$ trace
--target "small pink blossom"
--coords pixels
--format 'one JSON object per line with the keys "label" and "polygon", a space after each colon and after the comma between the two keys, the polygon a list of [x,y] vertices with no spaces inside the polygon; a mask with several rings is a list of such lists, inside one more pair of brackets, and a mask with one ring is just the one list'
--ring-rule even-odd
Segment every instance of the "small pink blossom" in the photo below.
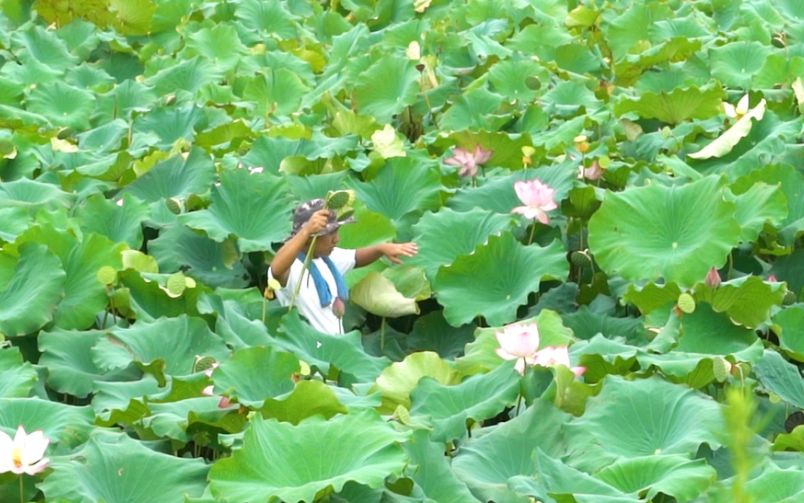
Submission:
{"label": "small pink blossom", "polygon": [[231,404],[231,400],[229,397],[223,396],[222,396],[218,404],[218,408],[223,409],[228,408]]}
{"label": "small pink blossom", "polygon": [[598,161],[599,160],[594,160],[589,167],[582,167],[582,177],[594,181],[599,180],[603,174],[603,170]]}
{"label": "small pink blossom", "polygon": [[468,176],[472,177],[476,176],[479,166],[490,160],[493,151],[484,149],[477,144],[473,152],[457,147],[453,151],[453,155],[444,160],[445,164],[453,166],[460,167],[458,172],[460,176]]}
{"label": "small pink blossom", "polygon": [[214,396],[214,385],[209,385],[204,388],[201,393],[206,396]]}
{"label": "small pink blossom", "polygon": [[707,274],[705,278],[705,284],[710,287],[715,288],[719,287],[721,283],[721,278],[716,268],[715,267],[711,267]]}
{"label": "small pink blossom", "polygon": [[4,432],[0,430],[0,473],[11,472],[15,474],[23,474],[34,475],[42,471],[47,467],[49,460],[44,455],[50,441],[40,429],[28,435],[20,424],[13,440]]}
{"label": "small pink blossom", "polygon": [[767,279],[767,281],[773,283],[778,282],[778,281],[777,277],[773,274],[770,274]]}
{"label": "small pink blossom", "polygon": [[503,327],[503,330],[494,333],[500,346],[496,351],[497,355],[506,360],[510,360],[517,359],[515,368],[520,374],[524,374],[526,364],[532,364],[540,342],[538,327],[535,323],[514,323]]}
{"label": "small pink blossom", "polygon": [[512,212],[521,214],[529,219],[536,219],[545,225],[549,223],[548,211],[556,209],[557,205],[555,199],[555,190],[548,185],[537,179],[527,181],[518,181],[514,184],[514,188],[519,199],[525,205],[514,208]]}

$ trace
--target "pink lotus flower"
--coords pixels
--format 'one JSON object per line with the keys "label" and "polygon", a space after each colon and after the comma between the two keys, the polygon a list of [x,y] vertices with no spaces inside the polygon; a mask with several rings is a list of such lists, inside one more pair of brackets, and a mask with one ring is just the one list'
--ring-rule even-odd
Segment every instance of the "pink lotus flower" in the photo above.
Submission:
{"label": "pink lotus flower", "polygon": [[557,365],[562,365],[568,367],[577,376],[581,376],[586,371],[586,367],[571,367],[568,350],[568,346],[547,346],[536,353],[533,364],[545,367],[554,367]]}
{"label": "pink lotus flower", "polygon": [[469,176],[473,177],[477,175],[478,167],[488,161],[493,153],[493,151],[483,149],[481,146],[477,145],[472,153],[457,146],[453,151],[453,155],[444,160],[445,164],[460,167],[458,172],[460,176]]}
{"label": "pink lotus flower", "polygon": [[526,364],[533,364],[534,357],[537,352],[540,341],[538,326],[534,323],[514,323],[503,327],[503,330],[495,333],[496,338],[500,345],[496,352],[500,357],[506,360],[510,360],[517,359],[515,368],[520,374],[524,374]]}
{"label": "pink lotus flower", "polygon": [[43,457],[50,441],[40,429],[28,435],[20,424],[13,440],[4,432],[0,430],[0,473],[9,472],[16,474],[23,474],[34,475],[44,470],[49,462],[49,458]]}
{"label": "pink lotus flower", "polygon": [[536,219],[545,224],[549,223],[548,211],[556,209],[557,205],[555,199],[555,190],[548,185],[537,179],[529,181],[519,181],[514,184],[514,188],[518,197],[524,206],[515,207],[512,211],[523,215],[529,219]]}
{"label": "pink lotus flower", "polygon": [[716,288],[720,286],[721,282],[721,278],[716,268],[715,267],[711,267],[706,276],[704,281],[706,285],[712,288]]}
{"label": "pink lotus flower", "polygon": [[767,281],[773,283],[778,282],[778,281],[777,277],[773,274],[772,274],[768,276]]}

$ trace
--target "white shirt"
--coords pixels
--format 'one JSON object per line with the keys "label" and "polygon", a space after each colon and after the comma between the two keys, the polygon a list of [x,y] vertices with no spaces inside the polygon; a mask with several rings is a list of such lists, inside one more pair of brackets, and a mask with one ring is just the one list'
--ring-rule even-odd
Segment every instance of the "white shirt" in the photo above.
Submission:
{"label": "white shirt", "polygon": [[[343,333],[342,321],[332,312],[332,304],[322,307],[312,277],[305,273],[296,301],[296,305],[301,315],[305,317],[312,326],[322,333],[335,334]],[[297,258],[291,266],[286,285],[275,292],[281,305],[286,306],[290,304],[303,270],[303,262]],[[355,250],[335,247],[329,257],[342,275],[355,268]],[[337,286],[334,278],[329,268],[322,258],[314,258],[312,261],[316,266],[329,287],[333,301],[337,295]],[[267,276],[272,279],[272,273],[269,267]]]}

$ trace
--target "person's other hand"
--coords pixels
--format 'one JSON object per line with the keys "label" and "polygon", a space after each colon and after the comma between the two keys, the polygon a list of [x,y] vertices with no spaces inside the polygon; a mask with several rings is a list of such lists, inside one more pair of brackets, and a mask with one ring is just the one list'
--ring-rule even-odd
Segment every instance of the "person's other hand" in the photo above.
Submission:
{"label": "person's other hand", "polygon": [[396,264],[401,264],[401,256],[405,256],[410,257],[416,255],[418,251],[418,245],[414,242],[408,242],[406,243],[387,243],[384,245],[382,250],[385,257],[386,257],[392,262]]}
{"label": "person's other hand", "polygon": [[329,222],[330,209],[322,209],[315,212],[305,224],[303,230],[307,237],[310,237],[318,234],[326,227]]}

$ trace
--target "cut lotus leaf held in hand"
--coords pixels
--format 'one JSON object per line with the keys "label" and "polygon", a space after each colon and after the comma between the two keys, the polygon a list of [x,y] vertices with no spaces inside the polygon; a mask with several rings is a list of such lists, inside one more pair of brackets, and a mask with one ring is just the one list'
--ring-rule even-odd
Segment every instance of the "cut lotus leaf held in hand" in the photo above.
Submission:
{"label": "cut lotus leaf held in hand", "polygon": [[444,316],[454,327],[466,323],[478,316],[483,316],[490,325],[500,325],[515,320],[516,307],[526,302],[528,294],[538,290],[541,279],[563,279],[569,270],[561,242],[555,241],[546,247],[522,246],[509,232],[498,236],[491,236],[486,243],[478,246],[472,254],[459,257],[451,264],[440,268],[433,285],[436,298],[444,307]]}
{"label": "cut lotus leaf held in hand", "polygon": [[245,432],[243,446],[229,457],[220,459],[212,466],[209,477],[212,494],[224,497],[233,502],[247,502],[256,499],[267,500],[275,496],[286,501],[313,501],[318,493],[330,488],[338,492],[350,480],[375,488],[380,487],[388,474],[400,474],[405,464],[405,456],[399,444],[406,436],[397,432],[375,414],[365,412],[360,414],[338,415],[326,422],[321,417],[312,417],[296,425],[256,417]]}
{"label": "cut lotus leaf held in hand", "polygon": [[631,281],[662,278],[667,282],[675,282],[682,286],[691,286],[705,276],[710,267],[723,265],[730,250],[738,244],[740,229],[734,217],[734,205],[724,200],[720,181],[713,176],[682,186],[665,186],[654,184],[607,195],[600,208],[592,217],[589,224],[589,244],[592,252],[602,268],[610,274],[619,274]]}

